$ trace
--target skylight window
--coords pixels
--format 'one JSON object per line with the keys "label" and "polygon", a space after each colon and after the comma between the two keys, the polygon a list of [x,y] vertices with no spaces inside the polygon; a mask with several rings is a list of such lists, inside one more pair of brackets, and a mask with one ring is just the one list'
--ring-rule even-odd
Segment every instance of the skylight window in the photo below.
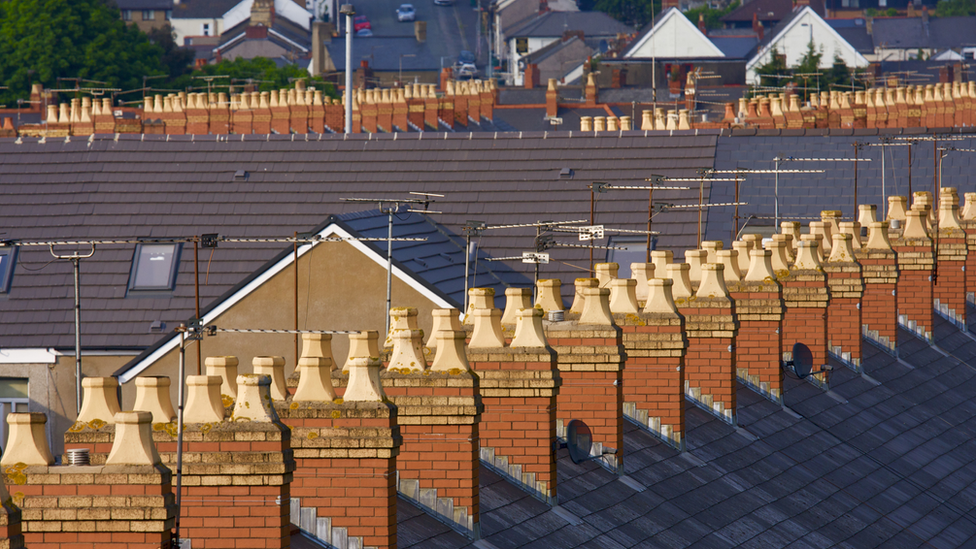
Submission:
{"label": "skylight window", "polygon": [[134,256],[128,287],[130,292],[169,292],[174,290],[178,268],[181,246],[177,243],[148,243],[137,245]]}
{"label": "skylight window", "polygon": [[0,247],[0,294],[5,294],[9,292],[17,254],[17,248],[10,246]]}

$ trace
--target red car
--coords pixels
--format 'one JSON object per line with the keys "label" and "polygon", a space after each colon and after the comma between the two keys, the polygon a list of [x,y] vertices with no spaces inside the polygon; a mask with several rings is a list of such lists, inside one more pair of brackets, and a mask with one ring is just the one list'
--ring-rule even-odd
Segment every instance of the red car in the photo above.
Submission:
{"label": "red car", "polygon": [[354,31],[358,32],[363,29],[371,29],[371,24],[369,21],[367,16],[363,15],[359,15],[354,17]]}

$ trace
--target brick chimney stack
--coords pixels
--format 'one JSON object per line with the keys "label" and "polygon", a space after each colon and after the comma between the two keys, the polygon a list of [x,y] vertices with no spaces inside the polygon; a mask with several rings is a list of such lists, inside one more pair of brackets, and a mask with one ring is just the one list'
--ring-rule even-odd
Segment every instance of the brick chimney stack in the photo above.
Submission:
{"label": "brick chimney stack", "polygon": [[262,25],[269,28],[273,26],[275,15],[274,0],[254,0],[251,11],[251,26]]}
{"label": "brick chimney stack", "polygon": [[700,13],[699,16],[697,24],[699,31],[703,34],[707,34],[707,28],[705,24],[704,17],[703,13]]}

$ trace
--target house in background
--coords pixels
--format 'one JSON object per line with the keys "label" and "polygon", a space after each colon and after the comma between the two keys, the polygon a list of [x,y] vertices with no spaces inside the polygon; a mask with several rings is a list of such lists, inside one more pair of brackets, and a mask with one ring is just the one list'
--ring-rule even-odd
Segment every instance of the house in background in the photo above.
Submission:
{"label": "house in background", "polygon": [[519,67],[513,83],[516,87],[524,85],[525,78],[533,78],[532,86],[537,87],[552,77],[564,83],[569,83],[579,80],[583,73],[583,65],[595,50],[588,45],[586,41],[575,35],[552,43],[530,54],[523,57],[519,60]]}
{"label": "house in background", "polygon": [[809,6],[820,16],[825,16],[823,0],[752,0],[743,3],[736,9],[723,16],[720,20],[726,29],[748,29],[753,28],[754,24],[760,24],[766,29],[772,29],[781,21],[789,17],[796,7]]}
{"label": "house in background", "polygon": [[[633,33],[632,28],[601,12],[560,12],[549,11],[530,18],[505,33],[507,58],[519,68],[519,60],[551,44],[565,39],[570,36],[578,36],[593,48],[605,51],[609,42],[619,36]],[[521,75],[512,75],[510,83],[521,82]],[[567,61],[567,71],[571,68]]]}
{"label": "house in background", "polygon": [[252,8],[256,8],[261,13],[272,13],[274,18],[283,19],[309,33],[311,29],[311,14],[302,6],[291,0],[182,0],[174,5],[171,21],[175,34],[176,43],[183,46],[202,45],[211,45],[215,46],[219,43],[218,38],[228,30],[233,29],[251,18],[254,25],[263,23],[252,18]]}
{"label": "house in background", "polygon": [[116,4],[120,11],[120,15],[123,21],[134,24],[145,33],[155,28],[161,28],[170,22],[175,0],[116,0]]}
{"label": "house in background", "polygon": [[746,64],[746,82],[750,84],[758,83],[759,79],[756,69],[772,60],[774,54],[784,56],[787,66],[794,66],[800,63],[812,43],[822,55],[820,68],[830,68],[835,58],[841,59],[849,68],[865,68],[870,64],[865,57],[822,18],[813,11],[810,7],[806,6],[793,12],[790,17],[780,22],[766,37],[760,44],[756,52]]}

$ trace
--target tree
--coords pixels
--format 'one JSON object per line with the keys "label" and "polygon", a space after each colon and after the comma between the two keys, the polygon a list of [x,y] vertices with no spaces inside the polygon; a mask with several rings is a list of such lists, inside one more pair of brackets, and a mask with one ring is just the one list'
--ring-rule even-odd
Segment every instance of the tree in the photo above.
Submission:
{"label": "tree", "polygon": [[593,6],[595,10],[603,12],[620,21],[638,28],[642,27],[651,21],[652,14],[660,12],[661,4],[660,0],[597,0]]}
{"label": "tree", "polygon": [[168,73],[171,80],[189,73],[193,70],[191,65],[195,56],[193,51],[187,48],[181,48],[176,44],[172,27],[168,23],[161,27],[155,27],[149,31],[148,37],[151,42],[159,46],[162,50],[161,62],[164,68]]}
{"label": "tree", "polygon": [[939,17],[949,17],[968,16],[976,13],[976,8],[971,0],[940,0],[936,6],[936,15]]}
{"label": "tree", "polygon": [[739,7],[740,3],[736,0],[729,4],[725,9],[713,9],[707,3],[700,7],[688,10],[683,13],[693,24],[697,25],[699,19],[699,15],[703,16],[705,25],[707,29],[717,29],[722,27],[721,18]]}
{"label": "tree", "polygon": [[102,0],[7,0],[0,3],[0,81],[10,89],[0,91],[0,101],[10,104],[20,98],[28,98],[31,83],[39,82],[49,89],[55,87],[59,77],[84,79],[80,84],[129,89],[141,87],[143,75],[164,74],[160,59],[163,49],[151,43],[145,34],[121,21],[118,9],[111,8]]}
{"label": "tree", "polygon": [[239,92],[245,84],[253,84],[256,91],[267,91],[293,87],[296,79],[306,79],[307,83],[323,91],[329,97],[339,97],[334,86],[318,77],[311,78],[306,68],[293,64],[280,67],[271,59],[263,58],[246,59],[238,58],[231,61],[226,60],[219,63],[206,65],[195,71],[174,80],[170,85],[173,89],[206,88],[208,83],[201,77],[216,76],[222,77],[213,79],[211,89],[225,91],[232,84]]}

